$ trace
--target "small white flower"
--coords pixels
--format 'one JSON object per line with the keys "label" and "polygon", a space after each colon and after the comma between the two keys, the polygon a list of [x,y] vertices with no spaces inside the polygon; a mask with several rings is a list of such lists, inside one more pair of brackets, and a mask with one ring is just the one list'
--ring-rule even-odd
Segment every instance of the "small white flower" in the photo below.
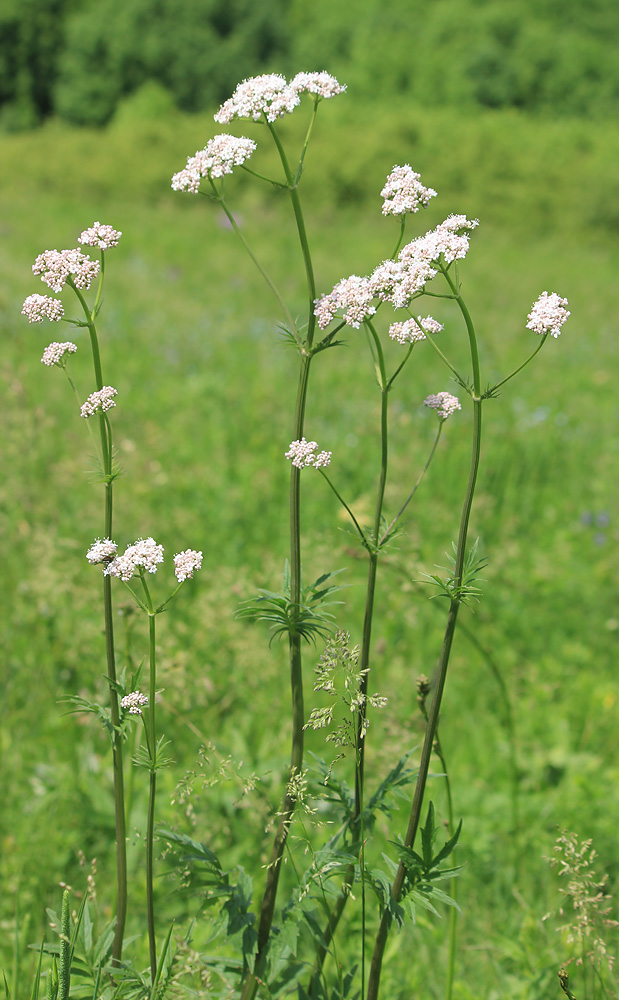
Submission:
{"label": "small white flower", "polygon": [[60,251],[54,249],[45,251],[37,257],[32,268],[34,274],[41,274],[41,280],[49,286],[54,292],[60,292],[69,277],[70,277],[77,288],[89,288],[92,281],[99,272],[100,266],[99,261],[94,261],[77,249],[71,249]]}
{"label": "small white flower", "polygon": [[21,313],[27,317],[30,323],[38,323],[42,322],[44,318],[54,321],[59,321],[64,314],[63,306],[61,301],[50,296],[44,296],[35,293],[27,297],[23,304]]}
{"label": "small white flower", "polygon": [[401,166],[395,166],[389,175],[381,192],[381,196],[384,200],[382,211],[383,215],[401,215],[411,212],[417,212],[421,206],[427,207],[431,198],[436,196],[437,192],[433,189],[424,187],[421,183],[419,174],[411,169],[409,164]]}
{"label": "small white flower", "polygon": [[345,92],[346,86],[339,83],[335,77],[323,71],[323,72],[298,73],[290,82],[290,87],[298,93],[306,92],[327,99]]}
{"label": "small white flower", "polygon": [[549,293],[545,290],[533,305],[531,312],[528,316],[527,328],[541,335],[549,334],[556,338],[560,335],[562,326],[570,315],[570,311],[566,308],[568,304],[567,298],[562,298],[556,293]]}
{"label": "small white flower", "polygon": [[333,452],[322,451],[316,455],[318,444],[314,441],[307,442],[304,436],[301,440],[293,441],[285,455],[287,459],[291,460],[292,465],[300,469],[311,466],[318,468],[329,466]]}
{"label": "small white flower", "polygon": [[132,545],[128,546],[124,553],[117,557],[104,568],[104,574],[118,578],[126,582],[132,578],[136,569],[142,568],[151,573],[157,572],[157,565],[163,562],[164,546],[158,545],[151,536],[145,539],[139,539]]}
{"label": "small white flower", "polygon": [[292,112],[300,103],[298,92],[289,85],[283,76],[275,74],[265,74],[244,80],[236,88],[232,96],[221,107],[214,117],[215,121],[225,125],[236,118],[251,118],[257,122],[264,115],[268,122],[273,122],[278,118]]}
{"label": "small white flower", "polygon": [[192,579],[195,571],[201,570],[203,553],[195,550],[188,549],[183,552],[174,555],[175,573],[176,577],[179,582],[183,582],[187,579]]}
{"label": "small white flower", "polygon": [[358,328],[363,321],[377,311],[373,303],[375,295],[370,279],[353,274],[337,283],[331,292],[315,302],[315,312],[320,330],[327,327],[335,314],[340,310],[343,314],[346,324]]}
{"label": "small white flower", "polygon": [[418,342],[426,339],[426,333],[430,333],[434,334],[439,333],[444,326],[430,316],[424,318],[419,316],[417,319],[410,319],[402,323],[398,322],[391,325],[389,329],[389,336],[401,344]]}
{"label": "small white flower", "polygon": [[88,551],[86,555],[87,561],[91,564],[107,563],[114,559],[117,553],[117,544],[112,540],[107,538],[102,540],[97,538]]}
{"label": "small white flower", "polygon": [[47,366],[51,366],[56,365],[60,367],[65,367],[65,363],[64,359],[65,355],[77,352],[77,345],[71,342],[52,342],[44,350],[41,362]]}
{"label": "small white flower", "polygon": [[442,420],[446,420],[449,416],[457,410],[461,409],[461,405],[458,398],[448,392],[445,391],[430,395],[424,401],[424,405],[436,410],[438,415]]}
{"label": "small white flower", "polygon": [[134,691],[122,698],[120,704],[123,709],[128,709],[129,714],[142,715],[142,708],[148,705],[148,697],[140,692],[138,691]]}
{"label": "small white flower", "polygon": [[113,399],[117,394],[117,390],[113,387],[105,385],[102,389],[92,393],[81,407],[80,412],[82,417],[88,418],[99,412],[105,412],[117,405]]}
{"label": "small white flower", "polygon": [[233,167],[244,163],[256,149],[256,143],[251,139],[224,134],[216,136],[208,142],[205,148],[196,152],[194,156],[188,158],[185,168],[173,176],[171,185],[173,190],[184,191],[191,193],[198,193],[200,182],[203,177],[219,178],[233,172]]}
{"label": "small white flower", "polygon": [[78,242],[83,245],[88,245],[104,250],[117,246],[123,232],[114,230],[111,226],[102,224],[97,220],[92,227],[82,232],[78,238]]}

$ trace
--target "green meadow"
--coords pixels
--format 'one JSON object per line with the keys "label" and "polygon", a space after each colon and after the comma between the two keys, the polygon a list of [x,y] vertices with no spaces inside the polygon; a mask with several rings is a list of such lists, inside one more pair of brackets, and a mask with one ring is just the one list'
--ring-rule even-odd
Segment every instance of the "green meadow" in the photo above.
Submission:
{"label": "green meadow", "polygon": [[[120,246],[107,256],[105,296],[98,324],[106,381],[119,389],[113,424],[122,476],[115,487],[116,538],[121,545],[152,534],[170,553],[190,546],[204,552],[204,568],[159,625],[160,720],[176,763],[161,775],[157,819],[213,847],[229,865],[255,872],[257,898],[271,842],[263,831],[278,803],[289,748],[287,652],[263,627],[234,619],[238,605],[262,588],[279,590],[288,544],[288,465],[283,456],[290,442],[298,360],[280,334],[277,306],[220,212],[207,199],[171,192],[170,176],[218,130],[210,117],[167,112],[145,119],[138,100],[126,102],[104,131],[77,130],[53,120],[35,131],[3,136],[0,151],[0,290],[3,476],[1,486],[3,664],[0,963],[24,996],[47,923],[45,907],[59,908],[60,881],[83,891],[86,876],[77,852],[97,861],[98,905],[103,918],[113,913],[114,813],[107,742],[94,715],[70,714],[69,696],[106,700],[105,649],[97,574],[84,554],[101,529],[101,488],[92,472],[90,439],[64,375],[40,364],[41,353],[51,339],[75,339],[80,349],[70,371],[83,398],[92,390],[86,331],[28,323],[19,313],[25,296],[42,290],[30,267],[42,249],[68,247],[96,218],[123,231]],[[481,220],[459,274],[480,340],[484,383],[499,381],[532,351],[536,336],[524,328],[531,305],[545,288],[568,298],[572,317],[529,367],[486,406],[481,472],[470,532],[487,559],[480,603],[462,612],[439,726],[463,833],[457,850],[459,918],[454,998],[538,1000],[560,996],[556,970],[573,955],[550,912],[560,908],[559,881],[547,863],[560,827],[592,839],[611,895],[619,877],[617,634],[617,436],[619,141],[614,125],[569,118],[556,122],[508,111],[424,110],[405,102],[362,107],[350,92],[338,107],[321,106],[301,188],[321,292],[350,273],[366,274],[392,251],[399,224],[381,216],[379,191],[393,164],[409,162],[440,195],[407,225],[409,240],[456,211]],[[373,724],[367,764],[370,783],[424,738],[414,679],[433,672],[444,628],[445,606],[423,581],[452,549],[468,470],[471,413],[465,407],[445,428],[435,460],[379,573],[372,664],[373,685],[390,703]],[[379,395],[364,332],[347,328],[344,346],[317,356],[307,415],[307,436],[333,452],[332,477],[360,519],[370,519],[379,460]],[[303,476],[303,546],[307,578],[342,569],[337,624],[361,639],[366,562],[334,498],[319,475]],[[419,346],[393,392],[387,512],[395,513],[426,460],[435,428],[421,402],[430,393],[455,388],[433,353]],[[229,199],[245,234],[298,315],[305,309],[302,263],[285,198],[250,177],[230,178]],[[448,916],[425,914],[388,942],[382,991],[391,1000],[443,996]],[[136,769],[129,781],[130,934],[137,963],[147,964],[143,914],[145,789]],[[119,665],[136,666],[147,653],[145,626],[121,595],[117,633]],[[174,917],[183,930],[197,904],[179,889],[160,859],[157,892],[162,928]],[[449,355],[466,367],[465,334],[452,303],[431,301]],[[438,765],[428,793],[445,819],[445,789]],[[409,808],[404,800],[388,821],[391,836],[404,831]],[[311,673],[322,649],[307,647],[306,698],[311,707]],[[270,153],[259,151],[251,166],[267,173],[276,169]],[[302,121],[281,124],[287,142],[300,143]],[[319,731],[308,736],[308,750],[327,757]],[[402,348],[385,337],[388,363],[395,368]],[[195,947],[207,948],[198,925]],[[580,999],[577,967],[571,985]]]}

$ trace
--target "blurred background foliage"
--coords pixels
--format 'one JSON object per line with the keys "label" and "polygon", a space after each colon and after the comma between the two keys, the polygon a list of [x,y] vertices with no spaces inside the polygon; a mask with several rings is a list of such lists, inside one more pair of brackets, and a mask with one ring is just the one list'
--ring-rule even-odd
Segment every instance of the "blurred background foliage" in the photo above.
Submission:
{"label": "blurred background foliage", "polygon": [[30,128],[52,114],[77,125],[104,125],[114,114],[120,101],[149,81],[156,81],[167,91],[169,103],[185,111],[199,111],[223,100],[241,78],[261,72],[294,73],[299,65],[324,68],[345,80],[365,99],[406,95],[418,104],[523,109],[537,113],[604,116],[616,113],[619,106],[619,62],[607,40],[619,36],[619,6],[607,0],[510,0],[435,0],[431,4],[417,0],[356,0],[345,5],[319,0],[309,5],[302,0],[105,0],[5,0],[0,10],[0,126],[9,131]]}

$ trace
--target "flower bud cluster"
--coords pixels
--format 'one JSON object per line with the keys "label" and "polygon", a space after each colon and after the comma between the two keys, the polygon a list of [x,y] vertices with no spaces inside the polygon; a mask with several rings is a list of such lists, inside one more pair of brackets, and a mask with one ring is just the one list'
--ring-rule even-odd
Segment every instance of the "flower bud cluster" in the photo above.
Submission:
{"label": "flower bud cluster", "polygon": [[71,342],[51,342],[45,349],[41,361],[44,365],[49,366],[57,365],[63,368],[65,363],[63,359],[65,355],[77,352],[77,345]]}
{"label": "flower bud cluster", "polygon": [[97,538],[88,551],[86,555],[87,561],[91,564],[107,563],[116,557],[117,551],[117,543],[108,538],[102,540]]}
{"label": "flower bud cluster", "polygon": [[100,390],[96,391],[90,395],[81,407],[80,412],[82,417],[88,418],[99,412],[105,412],[117,405],[113,399],[117,394],[117,390],[111,386],[105,386]]}
{"label": "flower bud cluster", "polygon": [[413,343],[419,341],[426,340],[426,333],[436,334],[443,330],[444,326],[430,316],[424,317],[418,316],[416,320],[412,318],[402,323],[398,322],[391,325],[389,329],[389,336],[401,344]]}
{"label": "flower bud cluster", "polygon": [[201,569],[203,555],[202,551],[188,549],[183,552],[174,555],[175,575],[180,584],[188,579],[193,579],[194,572]]}
{"label": "flower bud cluster", "polygon": [[533,305],[531,312],[528,316],[527,328],[541,335],[549,334],[556,338],[560,335],[562,326],[571,314],[567,309],[568,299],[560,297],[557,293],[549,293],[545,290]]}
{"label": "flower bud cluster", "polygon": [[134,691],[122,698],[120,704],[123,709],[128,709],[129,714],[142,715],[142,709],[148,705],[148,697],[140,692],[138,691]]}
{"label": "flower bud cluster", "polygon": [[424,405],[436,410],[439,418],[445,420],[454,412],[461,409],[461,405],[458,398],[448,392],[444,391],[437,394],[430,394],[424,401]]}
{"label": "flower bud cluster", "polygon": [[323,98],[329,98],[343,92],[345,88],[335,78],[324,72],[318,73],[298,73],[289,84],[284,76],[276,74],[266,74],[246,79],[237,86],[232,96],[221,107],[214,117],[217,122],[226,124],[237,118],[250,118],[258,122],[264,116],[270,124],[285,115],[293,112],[300,102],[299,94],[307,92]]}
{"label": "flower bud cluster", "polygon": [[436,196],[437,192],[433,189],[424,187],[421,183],[419,174],[411,169],[409,164],[401,166],[395,166],[389,175],[381,192],[381,196],[384,200],[382,211],[383,215],[400,215],[417,212],[420,207],[427,207],[431,198]]}
{"label": "flower bud cluster", "polygon": [[219,134],[209,141],[204,149],[196,152],[194,156],[189,157],[185,168],[173,176],[171,186],[173,190],[197,194],[202,177],[219,178],[231,173],[234,166],[243,164],[252,154],[256,148],[256,143],[251,139],[224,134]]}
{"label": "flower bud cluster", "polygon": [[126,582],[132,578],[136,569],[141,568],[152,574],[157,572],[157,565],[163,562],[164,552],[163,546],[158,544],[150,537],[145,539],[140,539],[128,547],[122,555],[115,558],[104,567],[104,574],[118,578]]}
{"label": "flower bud cluster", "polygon": [[89,288],[92,281],[99,273],[100,265],[98,261],[94,261],[77,249],[71,249],[60,251],[54,249],[45,251],[37,257],[32,268],[34,274],[41,275],[41,280],[49,286],[54,292],[60,292],[69,277],[77,288]]}
{"label": "flower bud cluster", "polygon": [[346,85],[341,85],[336,78],[326,72],[299,72],[290,82],[290,87],[299,94],[306,92],[319,97],[327,99],[340,94],[346,91]]}
{"label": "flower bud cluster", "polygon": [[35,293],[27,297],[23,304],[21,313],[26,316],[29,323],[42,322],[44,318],[54,321],[59,321],[65,313],[61,301],[50,296],[46,296]]}
{"label": "flower bud cluster", "polygon": [[87,245],[104,250],[117,246],[122,235],[122,232],[114,230],[112,226],[102,224],[97,220],[93,226],[83,231],[78,238],[78,242],[83,245]]}
{"label": "flower bud cluster", "polygon": [[291,460],[292,465],[300,469],[311,466],[318,468],[328,466],[331,460],[332,452],[323,451],[316,454],[318,444],[314,441],[307,442],[304,436],[301,440],[293,441],[285,455],[287,459]]}
{"label": "flower bud cluster", "polygon": [[347,324],[356,327],[376,311],[375,299],[389,303],[396,308],[406,307],[409,303],[437,273],[439,262],[447,265],[466,256],[469,248],[469,232],[478,225],[478,220],[469,220],[463,215],[451,215],[433,230],[407,244],[399,253],[397,260],[389,259],[378,265],[369,277],[351,276],[337,283],[332,292],[315,301],[315,313],[320,329],[325,329],[337,313],[341,312]]}

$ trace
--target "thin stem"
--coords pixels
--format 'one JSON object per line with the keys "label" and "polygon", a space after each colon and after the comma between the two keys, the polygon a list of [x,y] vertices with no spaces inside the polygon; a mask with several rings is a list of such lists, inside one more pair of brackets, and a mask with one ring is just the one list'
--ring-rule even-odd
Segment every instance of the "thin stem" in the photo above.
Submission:
{"label": "thin stem", "polygon": [[537,347],[525,361],[508,376],[494,385],[490,391],[493,395],[497,389],[506,383],[526,367],[542,348],[549,334],[543,334],[540,342]]}
{"label": "thin stem", "polygon": [[403,240],[405,230],[406,222],[406,213],[402,215],[400,222],[400,230],[397,242],[390,258],[394,260],[401,247]]}
{"label": "thin stem", "polygon": [[[254,972],[246,975],[241,994],[241,1000],[253,1000],[258,989],[258,981],[264,969],[273,921],[281,867],[288,834],[297,801],[289,784],[293,775],[302,773],[304,746],[304,711],[301,636],[292,629],[289,634],[289,653],[292,711],[291,755],[287,786],[279,816],[279,820],[267,872],[266,885],[261,905]],[[303,435],[311,359],[311,350],[315,326],[314,303],[316,296],[313,268],[299,196],[290,171],[285,153],[276,131],[271,123],[267,123],[277,147],[288,184],[305,267],[308,295],[308,321],[305,345],[301,344],[296,328],[292,328],[300,347],[301,359],[294,422],[294,440],[300,440]],[[301,585],[300,470],[292,465],[290,485],[290,598],[294,607],[301,604]]]}
{"label": "thin stem", "polygon": [[288,308],[284,300],[277,287],[254,253],[236,221],[232,213],[226,204],[222,194],[220,194],[212,181],[211,183],[214,193],[213,198],[217,200],[228,219],[235,233],[238,237],[249,256],[260,273],[277,300],[283,312],[290,330],[299,346],[302,347],[302,345],[296,325]]}
{"label": "thin stem", "polygon": [[364,532],[351,509],[342,497],[322,468],[319,467],[319,471],[322,475],[337,498],[349,515],[353,522],[357,530],[364,545],[368,548],[368,541]]}
{"label": "thin stem", "polygon": [[[373,615],[379,550],[378,539],[381,523],[388,466],[388,398],[390,386],[385,373],[384,357],[379,338],[372,324],[366,321],[369,338],[381,392],[381,462],[374,517],[372,548],[367,546],[369,559],[363,631],[359,661],[361,704],[357,712],[355,743],[356,754],[354,822],[360,825],[360,857],[362,893],[362,998],[365,990],[365,898],[363,813],[365,742],[364,732]],[[319,989],[325,959],[347,902],[354,881],[355,865],[351,864],[346,871],[340,894],[329,916],[327,927],[323,930],[323,940],[318,950],[308,990],[308,996],[313,999]],[[351,516],[365,542],[365,535],[348,507],[332,487]]]}
{"label": "thin stem", "polygon": [[[151,983],[155,983],[157,968],[157,958],[155,928],[153,880],[154,822],[156,790],[156,730],[155,719],[156,677],[155,612],[149,612],[149,653],[150,667],[149,680],[148,739],[151,763],[149,778],[149,795],[147,821],[146,846],[146,881],[147,917],[151,978]],[[145,582],[142,576],[145,588],[148,593]]]}
{"label": "thin stem", "polygon": [[435,341],[433,336],[427,335],[425,340],[430,343],[433,349],[454,375],[458,383],[462,385],[466,384],[464,380],[457,370],[438,346]]}
{"label": "thin stem", "polygon": [[309,350],[312,346],[315,326],[314,303],[316,296],[316,287],[312,261],[300,199],[297,188],[298,181],[293,180],[285,152],[273,123],[266,122],[277,148],[289,187],[289,191],[295,217],[305,267],[307,287],[309,298],[308,321],[306,344]]}
{"label": "thin stem", "polygon": [[[406,837],[404,842],[406,847],[413,847],[419,824],[432,751],[436,735],[442,699],[460,604],[457,599],[451,599],[441,653],[438,661],[436,682],[428,719]],[[473,373],[474,392],[473,396],[474,418],[472,450],[468,481],[462,511],[457,545],[454,576],[455,587],[461,586],[470,516],[478,473],[481,443],[482,409],[478,352],[474,327],[467,308],[450,276],[444,271],[445,276],[455,294],[467,327]],[[377,933],[371,964],[368,986],[367,1000],[377,1000],[383,957],[390,925],[389,913],[385,909]],[[406,867],[400,862],[392,887],[392,896],[395,901],[399,899],[406,875]]]}
{"label": "thin stem", "polygon": [[402,370],[409,359],[415,344],[411,343],[403,360],[388,381],[388,388],[391,388],[395,380]]}
{"label": "thin stem", "polygon": [[301,154],[299,160],[295,174],[294,181],[295,187],[299,183],[303,170],[304,162],[312,132],[316,118],[318,105],[320,99],[318,96],[314,96],[313,112],[312,113],[304,141]]}
{"label": "thin stem", "polygon": [[[113,730],[112,745],[116,848],[117,886],[116,922],[112,953],[112,961],[117,965],[121,962],[127,909],[126,817],[125,813],[122,738],[119,734],[120,718],[115,659],[111,576],[103,575],[103,593],[107,675],[110,695],[110,711]],[[104,478],[105,499],[104,506],[104,537],[111,539],[113,514],[112,463],[112,436],[110,423],[105,414],[99,413],[99,420]],[[103,387],[102,369],[97,334],[94,321],[95,309],[91,312],[81,292],[69,278],[68,283],[75,293],[83,309],[89,331],[97,391]],[[100,301],[103,273],[102,273],[96,302]],[[102,253],[102,272],[104,267]]]}
{"label": "thin stem", "polygon": [[444,421],[443,419],[439,419],[437,433],[428,458],[422,470],[415,483],[414,487],[399,511],[385,530],[378,542],[379,549],[383,545],[412,499],[420,485],[427,471],[436,451],[440,438]]}

